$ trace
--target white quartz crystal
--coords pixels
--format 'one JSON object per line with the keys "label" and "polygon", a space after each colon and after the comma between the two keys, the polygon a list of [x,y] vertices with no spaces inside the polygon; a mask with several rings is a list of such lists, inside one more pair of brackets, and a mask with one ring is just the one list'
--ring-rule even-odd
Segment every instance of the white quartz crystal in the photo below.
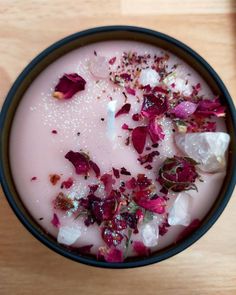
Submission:
{"label": "white quartz crystal", "polygon": [[63,226],[59,228],[59,230],[57,238],[58,243],[66,245],[71,245],[75,243],[77,239],[81,236],[81,229],[78,227]]}
{"label": "white quartz crystal", "polygon": [[141,72],[139,79],[140,84],[144,86],[151,85],[149,86],[154,87],[158,85],[159,83],[160,77],[158,73],[155,70],[151,69],[142,69]]}
{"label": "white quartz crystal", "polygon": [[89,63],[89,69],[92,74],[97,78],[100,78],[105,79],[109,77],[109,65],[107,59],[103,56],[96,56],[92,58]]}
{"label": "white quartz crystal", "polygon": [[145,246],[148,247],[153,247],[157,245],[158,244],[159,230],[158,223],[154,220],[152,221],[151,221],[142,225],[141,228],[141,234],[142,240]]}
{"label": "white quartz crystal", "polygon": [[212,173],[221,171],[225,168],[226,164],[225,153],[228,147],[230,141],[230,137],[227,133],[221,132],[205,132],[201,133],[197,133],[175,134],[175,141],[177,145],[183,153],[192,158],[197,162],[200,163],[198,167],[203,171]]}
{"label": "white quartz crystal", "polygon": [[168,219],[168,223],[171,225],[181,225],[188,226],[190,223],[191,219],[190,215],[191,197],[190,195],[184,192],[180,193],[179,193],[177,197],[169,211]]}
{"label": "white quartz crystal", "polygon": [[[191,85],[188,82],[186,85],[186,79],[180,77],[176,77],[177,75],[177,73],[175,74],[172,73],[163,80],[164,84],[165,84],[170,87],[173,91],[182,93],[183,94],[187,96],[191,95],[193,89]],[[174,83],[174,87],[172,86]]]}

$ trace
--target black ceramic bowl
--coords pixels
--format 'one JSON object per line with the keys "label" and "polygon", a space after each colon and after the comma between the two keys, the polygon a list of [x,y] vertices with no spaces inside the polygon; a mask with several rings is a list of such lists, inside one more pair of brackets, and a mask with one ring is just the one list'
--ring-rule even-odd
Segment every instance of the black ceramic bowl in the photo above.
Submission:
{"label": "black ceramic bowl", "polygon": [[[138,27],[122,26],[107,26],[87,30],[74,34],[59,41],[49,47],[36,57],[24,70],[17,79],[10,90],[3,106],[0,119],[1,133],[0,169],[1,181],[4,192],[9,203],[16,215],[26,228],[41,242],[54,251],[66,257],[79,262],[94,266],[110,268],[126,268],[142,266],[162,261],[182,251],[198,240],[216,221],[224,209],[228,202],[235,186],[236,172],[235,168],[236,164],[236,112],[231,98],[226,88],[220,78],[207,62],[195,52],[187,46],[171,37],[158,32]],[[83,256],[64,247],[56,242],[56,240],[49,236],[44,232],[30,215],[24,207],[16,190],[9,163],[9,136],[14,115],[18,105],[24,93],[35,78],[51,63],[61,56],[70,51],[77,48],[94,42],[119,39],[140,41],[152,44],[167,50],[178,56],[189,64],[207,81],[213,92],[219,94],[223,102],[227,107],[227,111],[226,122],[231,138],[227,171],[227,175],[217,199],[198,229],[191,233],[187,238],[156,253],[147,258],[137,258],[129,259],[122,263],[110,263],[99,261],[92,257],[88,256]]]}

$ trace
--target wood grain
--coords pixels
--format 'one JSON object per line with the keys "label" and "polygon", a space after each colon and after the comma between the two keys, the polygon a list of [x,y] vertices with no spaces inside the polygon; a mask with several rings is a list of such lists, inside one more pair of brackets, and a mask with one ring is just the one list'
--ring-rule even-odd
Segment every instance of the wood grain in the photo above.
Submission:
{"label": "wood grain", "polygon": [[[89,267],[67,260],[52,252],[37,241],[27,232],[15,217],[1,192],[0,201],[0,295],[57,294],[107,295],[144,294],[192,295],[219,294],[236,294],[236,218],[235,193],[226,209],[218,221],[208,233],[191,247],[182,253],[159,264],[137,269],[123,270],[106,270]],[[53,42],[67,35],[86,28],[112,24],[127,24],[148,27],[163,32],[183,41],[202,55],[215,69],[223,79],[232,96],[236,98],[236,7],[236,1],[218,0],[203,1],[151,0],[99,0],[67,0],[36,0],[32,1],[26,0],[17,1],[9,0],[0,0],[0,89],[1,105],[11,84],[29,61],[38,53]]]}

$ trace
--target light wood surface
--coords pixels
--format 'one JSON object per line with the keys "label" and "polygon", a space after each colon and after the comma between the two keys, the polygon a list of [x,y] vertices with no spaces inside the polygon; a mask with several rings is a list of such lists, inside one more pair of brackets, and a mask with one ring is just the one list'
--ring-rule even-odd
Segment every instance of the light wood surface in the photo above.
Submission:
{"label": "light wood surface", "polygon": [[[27,232],[14,215],[1,192],[0,201],[0,295],[56,294],[60,295],[69,294],[89,295],[162,294],[174,295],[236,294],[236,218],[235,193],[223,214],[210,231],[194,245],[180,254],[168,260],[158,264],[138,269],[120,270],[109,270],[92,268],[65,259],[43,246]],[[33,0],[0,0],[0,95],[2,103],[9,88],[19,73],[33,57],[53,42],[67,35],[86,28],[112,24],[125,24],[142,26],[158,30],[183,41],[202,55],[215,69],[223,79],[232,96],[236,99],[236,1],[222,0],[200,0],[196,1],[160,0],[66,0]]]}

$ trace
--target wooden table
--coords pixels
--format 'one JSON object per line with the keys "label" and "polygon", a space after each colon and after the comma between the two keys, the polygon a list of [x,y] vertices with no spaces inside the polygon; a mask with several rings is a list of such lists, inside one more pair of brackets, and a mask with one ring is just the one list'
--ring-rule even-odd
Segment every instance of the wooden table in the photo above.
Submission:
{"label": "wooden table", "polygon": [[[0,211],[0,295],[62,294],[96,295],[117,294],[167,294],[184,295],[195,294],[199,295],[210,294],[236,294],[236,217],[235,194],[221,217],[214,226],[205,236],[186,251],[162,263],[143,268],[126,270],[109,270],[92,268],[68,260],[52,252],[42,245],[27,232],[14,215],[1,192]],[[106,0],[56,0],[34,0],[0,0],[0,91],[2,103],[11,84],[20,72],[33,57],[53,42],[69,34],[90,27],[113,24],[125,24],[142,26],[154,29],[168,34],[181,40],[201,54],[215,69],[223,79],[231,94],[235,98],[236,92],[236,0],[200,0],[196,1],[178,0],[122,0],[118,1]]]}

